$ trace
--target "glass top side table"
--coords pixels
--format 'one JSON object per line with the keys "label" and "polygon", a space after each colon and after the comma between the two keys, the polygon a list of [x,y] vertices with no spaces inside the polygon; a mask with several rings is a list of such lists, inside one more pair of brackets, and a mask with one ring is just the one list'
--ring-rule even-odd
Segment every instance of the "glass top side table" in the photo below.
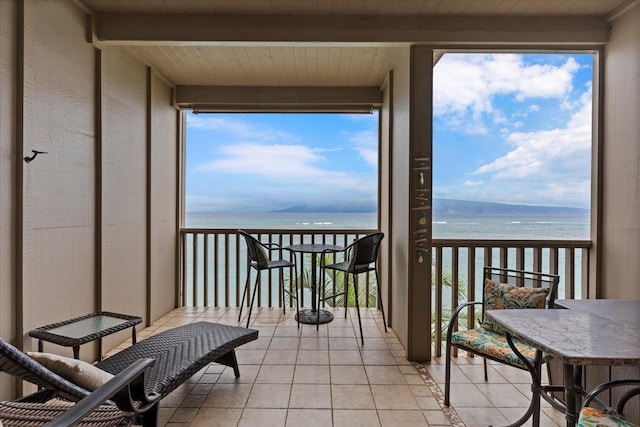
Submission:
{"label": "glass top side table", "polygon": [[102,347],[101,338],[114,333],[132,327],[132,343],[136,344],[136,332],[135,325],[142,323],[142,318],[137,316],[132,316],[109,312],[98,312],[43,326],[30,331],[29,335],[34,338],[38,338],[38,351],[43,352],[43,341],[49,342],[59,345],[69,347],[73,347],[74,358],[79,359],[79,349],[80,345],[91,341],[98,340],[99,351],[98,352],[98,360],[101,360],[102,352]]}

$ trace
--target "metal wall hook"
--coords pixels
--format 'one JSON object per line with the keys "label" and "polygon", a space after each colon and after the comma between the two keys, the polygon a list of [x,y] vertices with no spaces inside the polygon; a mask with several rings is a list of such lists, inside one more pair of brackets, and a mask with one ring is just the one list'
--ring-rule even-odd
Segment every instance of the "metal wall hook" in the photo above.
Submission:
{"label": "metal wall hook", "polygon": [[38,154],[48,154],[48,152],[45,152],[36,150],[32,150],[33,155],[24,157],[24,161],[27,163],[28,163],[35,159]]}

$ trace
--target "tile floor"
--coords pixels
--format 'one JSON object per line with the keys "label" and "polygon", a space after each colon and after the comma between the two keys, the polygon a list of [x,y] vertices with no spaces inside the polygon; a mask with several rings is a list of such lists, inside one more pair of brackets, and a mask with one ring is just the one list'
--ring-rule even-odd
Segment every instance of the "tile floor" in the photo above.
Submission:
{"label": "tile floor", "polygon": [[[415,364],[405,359],[403,346],[390,328],[385,334],[379,310],[362,310],[365,346],[360,345],[356,311],[351,309],[346,320],[342,309],[335,311],[335,320],[316,331],[315,325],[301,325],[299,330],[290,311],[284,316],[281,309],[262,308],[252,315],[251,327],[260,331],[258,339],[239,348],[237,352],[241,375],[237,380],[230,368],[212,363],[161,401],[161,426],[306,426],[465,426],[470,427],[505,424],[518,418],[524,411],[528,403],[529,388],[528,373],[497,364],[490,365],[489,382],[483,382],[481,358],[457,357],[452,370],[452,409],[443,407],[442,396],[444,373],[444,358],[437,358],[427,365]],[[173,311],[138,333],[139,339],[179,325],[202,320],[238,325],[236,308],[181,308]],[[563,416],[544,404],[541,426],[554,427],[564,425]],[[126,342],[113,351],[126,346]]]}

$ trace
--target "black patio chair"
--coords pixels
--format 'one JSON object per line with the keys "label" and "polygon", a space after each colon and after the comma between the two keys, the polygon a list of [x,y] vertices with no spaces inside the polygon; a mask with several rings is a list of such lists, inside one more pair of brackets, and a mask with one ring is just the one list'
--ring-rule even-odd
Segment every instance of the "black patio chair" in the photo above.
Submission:
{"label": "black patio chair", "polygon": [[379,232],[367,235],[356,240],[341,251],[345,253],[345,260],[337,263],[326,264],[325,256],[330,253],[335,253],[335,251],[324,251],[321,256],[321,273],[320,277],[324,279],[324,271],[327,269],[341,271],[344,273],[344,283],[342,291],[329,295],[322,296],[322,292],[318,292],[318,306],[317,329],[319,325],[320,302],[335,298],[344,294],[345,318],[347,317],[349,274],[353,275],[355,299],[362,345],[364,344],[362,325],[359,308],[358,287],[358,275],[364,273],[373,271],[375,274],[378,296],[378,300],[382,314],[385,332],[387,331],[387,327],[381,295],[379,278],[377,266],[377,261],[379,248],[385,233]]}
{"label": "black patio chair", "polygon": [[[484,267],[483,300],[468,302],[458,305],[452,314],[447,328],[445,366],[445,406],[450,406],[451,349],[454,347],[484,358],[484,380],[488,381],[487,368],[487,359],[509,365],[533,373],[531,368],[545,362],[546,357],[536,361],[536,348],[512,339],[517,349],[526,359],[526,363],[513,351],[503,329],[484,318],[485,311],[494,309],[553,308],[557,293],[559,275],[491,267]],[[475,305],[482,305],[482,316],[478,325],[474,325],[475,320],[473,315],[469,316],[467,330],[457,331],[457,320],[462,310]],[[532,403],[526,414],[513,425],[520,425],[536,411],[534,403],[536,399],[532,399]],[[532,378],[538,384],[541,378]]]}
{"label": "black patio chair", "polygon": [[[250,319],[258,288],[260,281],[260,273],[265,270],[280,269],[280,292],[282,296],[283,313],[286,313],[285,294],[296,301],[296,319],[299,318],[298,287],[297,286],[297,269],[295,259],[295,254],[292,250],[285,248],[281,248],[277,243],[263,243],[245,231],[239,229],[237,233],[245,239],[249,261],[249,267],[239,312],[238,321],[240,321],[245,301],[245,297],[248,297],[251,269],[255,269],[257,273],[254,285],[253,294],[250,301],[249,309],[249,313],[247,317],[247,328],[249,327]],[[292,292],[284,286],[282,270],[288,268],[294,268],[294,276],[290,279],[293,283],[294,290]],[[272,252],[279,252],[279,259],[273,259],[270,257]],[[287,252],[290,256],[290,260],[283,259],[283,252]]]}
{"label": "black patio chair", "polygon": [[[144,371],[154,365],[155,361],[149,358],[137,360],[94,391],[90,392],[48,369],[12,345],[0,338],[0,371],[39,386],[41,390],[17,400],[0,402],[0,420],[6,425],[35,425],[70,426],[81,422],[85,425],[108,426],[117,426],[128,425],[134,422],[142,422],[142,426],[155,426],[157,422],[157,410],[160,399],[160,394],[147,394],[144,390]],[[73,406],[65,406],[51,401],[58,398],[78,403]]]}
{"label": "black patio chair", "polygon": [[[579,417],[578,423],[578,427],[603,426],[614,425],[620,427],[636,427],[638,426],[625,418],[625,406],[633,396],[640,396],[640,379],[628,379],[626,380],[617,380],[604,383],[599,385],[585,395]],[[599,399],[599,395],[604,392],[608,392],[615,388],[625,388],[618,399],[614,399],[610,404]]]}

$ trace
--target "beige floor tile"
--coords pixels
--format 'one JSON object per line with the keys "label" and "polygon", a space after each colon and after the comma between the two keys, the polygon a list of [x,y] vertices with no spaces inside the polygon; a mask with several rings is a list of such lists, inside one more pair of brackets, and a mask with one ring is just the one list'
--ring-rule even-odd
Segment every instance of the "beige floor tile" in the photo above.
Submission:
{"label": "beige floor tile", "polygon": [[291,384],[293,379],[295,365],[262,365],[255,380],[256,383]]}
{"label": "beige floor tile", "polygon": [[261,409],[245,408],[238,423],[238,427],[284,427],[286,422],[287,410],[285,409]]}
{"label": "beige floor tile", "polygon": [[273,336],[276,337],[296,337],[300,336],[301,332],[302,326],[299,328],[296,326],[279,325],[274,329]]}
{"label": "beige floor tile", "polygon": [[355,351],[359,350],[359,344],[358,346],[359,341],[354,338],[338,337],[329,337],[329,350],[348,350]]}
{"label": "beige floor tile", "polygon": [[359,351],[337,350],[330,350],[329,355],[330,365],[363,365],[361,354]]}
{"label": "beige floor tile", "polygon": [[328,350],[328,339],[325,337],[301,337],[299,347],[300,350]]}
{"label": "beige floor tile", "polygon": [[302,426],[307,427],[326,427],[332,425],[332,409],[289,409],[287,415],[286,427],[298,427]]}
{"label": "beige floor tile", "polygon": [[299,337],[288,337],[290,336],[284,337],[274,336],[271,340],[269,347],[269,349],[284,350],[297,350],[299,345]]}
{"label": "beige floor tile", "polygon": [[384,338],[378,337],[367,337],[365,334],[366,341],[365,339],[365,344],[362,348],[363,352],[371,351],[375,351],[390,350],[389,346]]}
{"label": "beige floor tile", "polygon": [[327,409],[331,409],[331,390],[329,385],[315,384],[293,384],[291,392],[291,396],[289,404],[289,408]]}
{"label": "beige floor tile", "polygon": [[295,373],[293,381],[294,384],[330,384],[330,369],[328,365],[297,365],[295,369]]}
{"label": "beige floor tile", "polygon": [[188,394],[180,405],[181,408],[197,408],[202,407],[207,398],[208,394]]}
{"label": "beige floor tile", "polygon": [[242,409],[209,408],[201,408],[196,415],[189,427],[225,427],[237,425],[238,422],[242,413]]}
{"label": "beige floor tile", "polygon": [[240,365],[239,368],[240,373],[240,377],[236,379],[233,369],[227,367],[220,376],[217,382],[218,383],[252,384],[254,382],[258,372],[260,365]]}
{"label": "beige floor tile", "polygon": [[329,330],[329,337],[333,338],[336,337],[349,338],[353,338],[356,336],[353,327],[349,326],[350,327],[331,327]]}
{"label": "beige floor tile", "polygon": [[231,408],[243,408],[247,402],[247,399],[252,388],[252,385],[248,384],[216,384],[204,402],[202,407]]}
{"label": "beige floor tile", "polygon": [[372,385],[371,390],[373,394],[375,405],[378,410],[385,409],[418,410],[419,408],[413,394],[407,385]]}
{"label": "beige floor tile", "polygon": [[360,426],[373,427],[380,426],[380,423],[377,411],[373,410],[348,410],[334,409],[333,414],[333,427],[356,427]]}
{"label": "beige floor tile", "polygon": [[439,409],[437,410],[423,410],[423,415],[427,420],[428,424],[431,426],[450,426],[451,423],[448,417]]}
{"label": "beige floor tile", "polygon": [[406,384],[406,381],[400,370],[397,366],[375,366],[365,365],[366,374],[369,380],[370,384]]}
{"label": "beige floor tile", "polygon": [[329,365],[329,355],[328,351],[324,350],[299,350],[297,357],[297,365]]}
{"label": "beige floor tile", "polygon": [[424,417],[421,411],[417,410],[379,410],[378,412],[382,427],[409,427],[428,426],[427,422]]}
{"label": "beige floor tile", "polygon": [[494,407],[528,407],[530,400],[530,396],[528,397],[524,396],[517,388],[510,384],[491,384],[484,383],[480,384],[476,384],[476,386],[491,402]]}
{"label": "beige floor tile", "polygon": [[331,389],[333,409],[375,409],[375,406],[372,393],[369,385],[333,385]]}
{"label": "beige floor tile", "polygon": [[456,407],[456,412],[461,418],[465,425],[470,426],[506,425],[508,422],[506,418],[496,409],[492,407],[482,408],[460,407]]}
{"label": "beige floor tile", "polygon": [[365,384],[369,384],[364,367],[356,365],[331,365],[331,384],[348,384],[352,385]]}
{"label": "beige floor tile", "polygon": [[298,351],[296,350],[275,350],[269,349],[266,353],[262,364],[277,364],[275,365],[289,364],[293,365],[295,363]]}
{"label": "beige floor tile", "polygon": [[242,348],[236,351],[236,356],[238,363],[242,365],[246,364],[250,364],[254,365],[263,363],[264,358],[267,350],[261,349],[242,349]]}
{"label": "beige floor tile", "polygon": [[378,351],[377,349],[373,351],[362,351],[362,355],[363,361],[365,365],[396,365],[396,360],[391,351],[387,350]]}
{"label": "beige floor tile", "polygon": [[417,403],[419,408],[423,410],[436,410],[440,411],[441,407],[438,401],[435,397],[431,396],[422,396],[420,397],[414,397]]}
{"label": "beige floor tile", "polygon": [[452,384],[450,397],[451,403],[454,408],[464,407],[485,408],[493,408],[493,405],[489,399],[481,393],[479,389],[473,384]]}
{"label": "beige floor tile", "polygon": [[289,400],[291,391],[291,385],[279,384],[255,384],[252,389],[247,402],[246,407],[251,408],[287,408],[289,404]]}
{"label": "beige floor tile", "polygon": [[169,420],[169,422],[175,422],[190,423],[194,418],[198,412],[198,408],[181,408],[183,407],[177,409]]}

